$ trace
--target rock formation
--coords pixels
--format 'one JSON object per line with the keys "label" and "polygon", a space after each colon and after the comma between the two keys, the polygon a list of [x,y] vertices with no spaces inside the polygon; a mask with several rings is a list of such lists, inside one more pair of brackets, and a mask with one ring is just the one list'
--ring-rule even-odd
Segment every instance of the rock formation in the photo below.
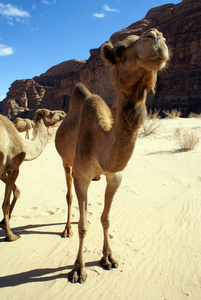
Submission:
{"label": "rock formation", "polygon": [[[201,0],[184,0],[176,5],[172,4],[168,4],[150,9],[144,19],[143,19],[118,32],[114,33],[110,38],[113,44],[131,34],[135,34],[139,35],[146,30],[150,28],[156,28],[163,33],[167,41],[167,45],[172,51],[172,56],[167,68],[163,72],[158,74],[158,80],[155,94],[150,94],[147,100],[147,107],[153,109],[168,110],[177,109],[181,111],[184,117],[188,116],[189,112],[201,113],[201,55],[200,38],[201,24],[200,20],[201,16]],[[0,112],[12,119],[18,116],[33,118],[32,117],[36,109],[44,107],[52,110],[57,109],[63,110],[67,112],[69,105],[69,101],[76,83],[83,82],[91,92],[99,94],[110,106],[115,98],[115,93],[109,70],[109,66],[105,66],[100,55],[100,48],[90,50],[90,56],[88,60],[74,60],[63,62],[51,68],[45,73],[31,79],[14,81],[11,86],[6,98],[0,104]]]}

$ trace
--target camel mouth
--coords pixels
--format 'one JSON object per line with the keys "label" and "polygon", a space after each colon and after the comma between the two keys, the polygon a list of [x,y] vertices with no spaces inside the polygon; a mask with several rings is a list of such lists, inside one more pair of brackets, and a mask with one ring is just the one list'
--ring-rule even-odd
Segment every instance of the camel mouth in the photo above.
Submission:
{"label": "camel mouth", "polygon": [[161,64],[166,63],[167,59],[168,58],[162,57],[158,57],[152,60],[149,61],[155,62],[155,63],[160,65]]}
{"label": "camel mouth", "polygon": [[155,70],[159,70],[163,69],[166,65],[166,61],[168,61],[166,59],[158,58],[154,60],[155,69],[153,68]]}
{"label": "camel mouth", "polygon": [[147,61],[152,61],[161,62],[169,60],[169,55],[168,51],[165,51],[159,50],[158,53],[157,53],[154,55],[148,58],[147,57]]}
{"label": "camel mouth", "polygon": [[152,71],[156,71],[160,70],[165,67],[166,63],[168,59],[164,57],[159,57],[159,56],[156,58],[151,58],[144,60],[140,60],[139,62],[140,66],[146,69],[147,70]]}

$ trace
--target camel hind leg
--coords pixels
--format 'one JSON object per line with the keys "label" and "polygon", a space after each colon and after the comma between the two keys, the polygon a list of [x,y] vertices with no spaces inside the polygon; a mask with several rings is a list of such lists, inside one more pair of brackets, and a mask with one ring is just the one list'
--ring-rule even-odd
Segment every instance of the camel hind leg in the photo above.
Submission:
{"label": "camel hind leg", "polygon": [[108,270],[119,267],[117,261],[113,258],[112,251],[110,247],[109,238],[109,229],[110,223],[109,218],[109,214],[113,198],[121,182],[122,177],[120,173],[115,173],[117,174],[111,174],[108,176],[106,176],[107,181],[107,185],[105,193],[105,199],[104,208],[103,212],[101,216],[101,221],[103,229],[104,236],[103,251],[103,256],[100,262],[103,267]]}
{"label": "camel hind leg", "polygon": [[[16,185],[15,183],[12,190],[13,192],[13,198],[12,202],[10,206],[9,215],[9,219],[11,219],[11,215],[15,205],[17,201],[20,196],[20,190]],[[0,227],[4,229],[5,228],[4,223],[5,225],[4,218],[0,223]]]}
{"label": "camel hind leg", "polygon": [[17,184],[14,184],[13,189],[13,199],[11,205],[10,204],[9,218],[10,220],[12,212],[17,201],[20,196],[20,192],[21,194],[20,189],[15,185]]}
{"label": "camel hind leg", "polygon": [[67,216],[67,223],[65,228],[62,234],[62,237],[69,237],[73,235],[73,233],[71,225],[71,211],[73,198],[72,189],[73,178],[72,173],[72,167],[71,167],[68,165],[64,165],[65,174],[66,178],[67,188],[67,193],[66,197],[68,209]]}

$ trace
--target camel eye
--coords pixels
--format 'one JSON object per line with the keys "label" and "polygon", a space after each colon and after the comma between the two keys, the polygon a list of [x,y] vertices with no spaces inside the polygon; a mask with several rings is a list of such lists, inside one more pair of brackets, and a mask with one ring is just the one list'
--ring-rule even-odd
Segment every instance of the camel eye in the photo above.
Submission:
{"label": "camel eye", "polygon": [[144,38],[149,38],[156,39],[156,37],[152,35],[149,35]]}

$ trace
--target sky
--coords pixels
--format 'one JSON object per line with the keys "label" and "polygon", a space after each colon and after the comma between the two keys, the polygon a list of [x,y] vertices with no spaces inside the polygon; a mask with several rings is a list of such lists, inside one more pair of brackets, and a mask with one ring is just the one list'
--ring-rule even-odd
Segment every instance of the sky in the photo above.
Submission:
{"label": "sky", "polygon": [[4,99],[11,85],[15,80],[30,79],[43,73],[53,66],[65,61],[73,59],[88,59],[90,55],[89,50],[100,47],[104,42],[109,40],[111,35],[120,30],[145,17],[148,10],[154,7],[170,3],[178,4],[182,1],[170,0],[92,0],[9,0],[0,0],[0,102]]}

